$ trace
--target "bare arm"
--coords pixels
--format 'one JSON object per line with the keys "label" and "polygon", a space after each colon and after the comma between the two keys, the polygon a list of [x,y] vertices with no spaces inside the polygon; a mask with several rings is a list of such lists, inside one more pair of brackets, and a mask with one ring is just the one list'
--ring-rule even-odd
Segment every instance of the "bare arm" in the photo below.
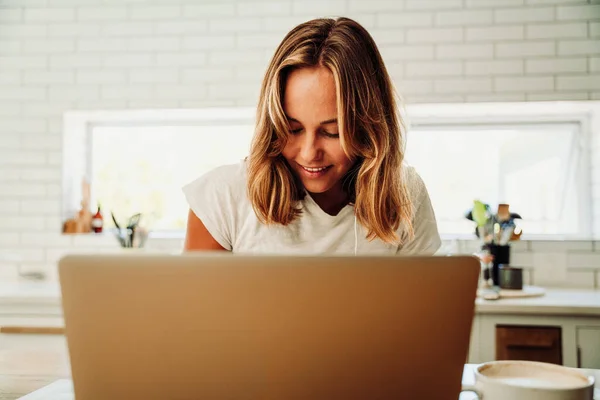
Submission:
{"label": "bare arm", "polygon": [[184,251],[207,250],[221,250],[226,251],[212,236],[208,231],[205,226],[192,210],[189,210],[185,242],[184,247]]}

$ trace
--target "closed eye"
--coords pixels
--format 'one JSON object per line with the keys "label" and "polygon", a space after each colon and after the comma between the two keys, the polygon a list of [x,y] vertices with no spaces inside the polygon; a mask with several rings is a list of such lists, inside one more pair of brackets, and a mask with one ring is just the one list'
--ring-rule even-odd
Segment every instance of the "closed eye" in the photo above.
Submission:
{"label": "closed eye", "polygon": [[298,128],[296,129],[290,129],[289,132],[294,135],[300,133],[302,130],[302,128]]}

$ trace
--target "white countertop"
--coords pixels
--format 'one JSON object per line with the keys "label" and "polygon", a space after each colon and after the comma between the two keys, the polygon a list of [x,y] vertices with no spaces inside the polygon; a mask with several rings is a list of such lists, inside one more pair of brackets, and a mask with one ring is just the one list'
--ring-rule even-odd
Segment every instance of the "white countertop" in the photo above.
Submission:
{"label": "white countertop", "polygon": [[[20,398],[20,400],[74,400],[73,388],[72,381],[68,379],[62,379]],[[462,380],[462,384],[470,385],[474,383],[474,368],[477,366],[473,364],[466,364],[464,368]],[[591,370],[582,370],[587,376],[594,376],[596,382],[600,382],[600,370]],[[476,395],[470,392],[465,392],[460,395],[459,400],[468,400],[477,399]],[[594,393],[594,400],[600,400],[600,389],[599,391],[597,383]]]}
{"label": "white countertop", "polygon": [[[600,290],[578,289],[568,289],[546,288],[546,294],[541,297],[519,298],[502,298],[498,300],[484,300],[479,297],[476,301],[476,314],[529,314],[583,316],[600,317]],[[52,317],[61,317],[62,313],[60,297],[60,288],[58,282],[24,282],[0,283],[0,317],[8,315],[33,315]]]}

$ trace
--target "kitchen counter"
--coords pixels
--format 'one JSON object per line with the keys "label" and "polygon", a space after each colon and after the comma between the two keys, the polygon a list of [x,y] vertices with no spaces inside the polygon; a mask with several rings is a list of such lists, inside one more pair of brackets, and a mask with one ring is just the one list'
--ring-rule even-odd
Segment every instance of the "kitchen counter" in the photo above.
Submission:
{"label": "kitchen counter", "polygon": [[[600,317],[600,290],[546,288],[546,293],[543,297],[520,298],[502,298],[498,300],[485,300],[478,297],[476,304],[476,314],[509,314],[562,315],[588,317]],[[61,325],[62,313],[60,298],[60,288],[58,282],[24,282],[0,283],[0,326],[8,320],[23,317],[32,322],[38,317],[45,320],[44,324],[54,321],[51,326]]]}

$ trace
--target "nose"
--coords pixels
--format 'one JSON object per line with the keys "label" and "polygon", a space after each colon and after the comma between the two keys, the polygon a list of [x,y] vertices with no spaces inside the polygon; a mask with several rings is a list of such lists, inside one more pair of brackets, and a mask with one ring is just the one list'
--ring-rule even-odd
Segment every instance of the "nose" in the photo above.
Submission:
{"label": "nose", "polygon": [[303,160],[308,162],[313,161],[319,158],[321,151],[320,141],[317,135],[313,133],[307,133],[300,138],[300,155]]}

